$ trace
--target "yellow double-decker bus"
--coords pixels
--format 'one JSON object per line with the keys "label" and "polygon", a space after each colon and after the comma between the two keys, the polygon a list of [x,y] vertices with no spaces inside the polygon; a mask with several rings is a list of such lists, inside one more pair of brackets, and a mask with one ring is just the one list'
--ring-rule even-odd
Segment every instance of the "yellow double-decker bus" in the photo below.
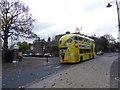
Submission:
{"label": "yellow double-decker bus", "polygon": [[81,61],[92,59],[96,57],[95,48],[95,43],[93,39],[83,36],[82,36],[78,34],[67,34],[63,36],[62,36],[59,41],[59,61],[62,63],[72,63],[83,62]]}

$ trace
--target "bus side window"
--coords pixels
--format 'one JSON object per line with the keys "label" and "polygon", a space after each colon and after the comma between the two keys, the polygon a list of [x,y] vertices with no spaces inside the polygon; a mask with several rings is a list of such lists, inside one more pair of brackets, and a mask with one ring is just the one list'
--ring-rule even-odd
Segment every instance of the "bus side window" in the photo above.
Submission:
{"label": "bus side window", "polygon": [[90,50],[89,48],[89,52],[90,54]]}
{"label": "bus side window", "polygon": [[84,49],[80,49],[79,48],[80,54],[84,53]]}
{"label": "bus side window", "polygon": [[86,53],[86,49],[84,49],[84,53]]}
{"label": "bus side window", "polygon": [[77,38],[81,41],[82,41],[82,38],[81,37]]}
{"label": "bus side window", "polygon": [[89,49],[86,49],[86,53],[89,53]]}
{"label": "bus side window", "polygon": [[87,49],[87,53],[90,53],[90,49]]}

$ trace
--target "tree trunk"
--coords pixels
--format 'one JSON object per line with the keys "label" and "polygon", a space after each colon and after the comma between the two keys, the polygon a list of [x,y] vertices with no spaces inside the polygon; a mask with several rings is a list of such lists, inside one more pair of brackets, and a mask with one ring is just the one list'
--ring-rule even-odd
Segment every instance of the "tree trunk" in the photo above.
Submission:
{"label": "tree trunk", "polygon": [[3,56],[2,61],[5,62],[6,52],[7,54],[8,48],[8,38],[9,37],[5,36],[3,46]]}

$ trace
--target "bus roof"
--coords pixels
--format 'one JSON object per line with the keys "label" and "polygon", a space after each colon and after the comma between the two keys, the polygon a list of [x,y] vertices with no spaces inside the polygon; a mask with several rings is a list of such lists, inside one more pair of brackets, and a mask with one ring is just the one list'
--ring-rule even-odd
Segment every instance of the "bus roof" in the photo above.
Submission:
{"label": "bus roof", "polygon": [[81,34],[67,34],[63,36],[60,38],[60,40],[64,38],[64,39],[68,39],[74,36],[82,37],[83,38],[87,39],[91,41],[95,41],[94,40],[88,37],[80,35]]}

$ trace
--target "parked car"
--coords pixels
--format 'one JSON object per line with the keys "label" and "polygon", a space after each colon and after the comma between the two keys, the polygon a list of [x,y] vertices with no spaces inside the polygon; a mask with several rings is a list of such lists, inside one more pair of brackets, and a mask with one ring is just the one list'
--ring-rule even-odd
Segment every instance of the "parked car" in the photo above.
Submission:
{"label": "parked car", "polygon": [[49,53],[46,53],[45,52],[44,57],[50,57],[53,56]]}
{"label": "parked car", "polygon": [[103,55],[102,49],[101,51],[99,51],[95,54],[99,55]]}
{"label": "parked car", "polygon": [[30,54],[28,55],[33,57],[35,55],[32,53],[28,53]]}
{"label": "parked car", "polygon": [[36,53],[35,56],[37,57],[41,57],[44,56],[40,53]]}
{"label": "parked car", "polygon": [[23,53],[23,57],[27,57],[29,55],[27,53]]}
{"label": "parked car", "polygon": [[120,50],[117,49],[116,52],[120,52]]}

